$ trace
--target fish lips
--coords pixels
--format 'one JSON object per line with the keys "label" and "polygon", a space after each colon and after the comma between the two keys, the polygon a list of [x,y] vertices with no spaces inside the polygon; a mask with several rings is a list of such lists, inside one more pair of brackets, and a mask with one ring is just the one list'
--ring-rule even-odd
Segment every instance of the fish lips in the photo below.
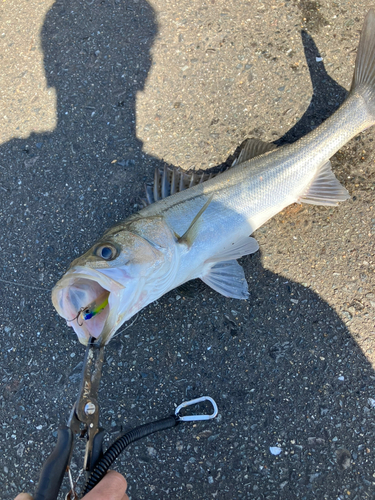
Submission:
{"label": "fish lips", "polygon": [[[99,270],[81,266],[75,266],[68,271],[52,290],[52,302],[59,315],[66,319],[68,325],[72,327],[77,335],[80,342],[87,345],[90,336],[100,339],[102,343],[106,344],[121,325],[137,311],[132,311],[139,298],[142,288],[140,281],[132,278],[125,268],[107,268]],[[100,312],[89,319],[84,321],[81,311],[103,294],[105,290],[109,292],[108,303]]]}

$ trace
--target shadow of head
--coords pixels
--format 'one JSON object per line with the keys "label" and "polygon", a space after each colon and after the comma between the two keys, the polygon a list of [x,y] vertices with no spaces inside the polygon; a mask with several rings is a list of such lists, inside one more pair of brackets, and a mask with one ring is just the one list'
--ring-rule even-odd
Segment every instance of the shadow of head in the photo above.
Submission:
{"label": "shadow of head", "polygon": [[151,63],[150,49],[157,31],[154,9],[144,0],[124,1],[120,0],[96,2],[81,0],[70,0],[66,2],[57,1],[46,15],[41,34],[45,68],[48,86],[56,88],[58,93],[66,95],[76,92],[83,92],[102,99],[109,98],[110,93],[120,89],[126,97],[133,97],[135,92],[143,89]]}

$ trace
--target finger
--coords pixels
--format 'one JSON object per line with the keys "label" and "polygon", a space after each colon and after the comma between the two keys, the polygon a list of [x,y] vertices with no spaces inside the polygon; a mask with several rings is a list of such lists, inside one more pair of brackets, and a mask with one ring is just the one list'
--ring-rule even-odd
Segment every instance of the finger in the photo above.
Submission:
{"label": "finger", "polygon": [[127,483],[125,479],[122,475],[115,471],[109,471],[106,475],[98,484],[94,489],[85,496],[83,500],[128,500],[128,496],[126,494]]}
{"label": "finger", "polygon": [[30,494],[26,493],[22,493],[18,495],[14,500],[33,500],[33,498]]}

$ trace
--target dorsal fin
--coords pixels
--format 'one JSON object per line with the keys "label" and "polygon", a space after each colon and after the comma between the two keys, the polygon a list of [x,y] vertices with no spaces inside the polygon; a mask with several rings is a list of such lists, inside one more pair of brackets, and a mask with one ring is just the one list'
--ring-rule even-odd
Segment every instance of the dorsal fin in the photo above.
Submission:
{"label": "dorsal fin", "polygon": [[159,200],[199,184],[216,176],[226,169],[221,170],[215,174],[203,171],[197,171],[193,170],[189,171],[185,171],[178,167],[165,165],[163,169],[159,168],[155,168],[154,178],[154,182],[145,184],[145,191],[146,197],[141,200],[144,206],[147,206]]}
{"label": "dorsal fin", "polygon": [[275,150],[277,147],[275,144],[262,141],[262,140],[254,138],[249,138],[242,143],[240,147],[240,153],[238,157],[232,162],[232,167],[268,152]]}
{"label": "dorsal fin", "polygon": [[233,162],[231,166],[227,166],[215,173],[211,173],[200,170],[195,170],[185,171],[178,167],[164,165],[164,168],[156,168],[154,175],[154,182],[145,184],[145,191],[146,197],[141,200],[145,207],[157,201],[206,181],[239,164],[277,148],[275,144],[271,143],[267,143],[258,139],[253,138],[244,140],[239,149],[239,155]]}

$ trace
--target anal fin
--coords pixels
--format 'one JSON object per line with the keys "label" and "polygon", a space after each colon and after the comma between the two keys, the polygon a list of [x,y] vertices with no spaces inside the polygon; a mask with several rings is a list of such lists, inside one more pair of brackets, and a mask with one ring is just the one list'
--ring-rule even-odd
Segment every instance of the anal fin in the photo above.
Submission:
{"label": "anal fin", "polygon": [[331,162],[329,161],[321,166],[312,182],[306,191],[302,195],[299,200],[300,202],[310,204],[320,205],[337,206],[339,202],[347,200],[350,196],[347,190],[343,187],[335,176],[332,170]]}

